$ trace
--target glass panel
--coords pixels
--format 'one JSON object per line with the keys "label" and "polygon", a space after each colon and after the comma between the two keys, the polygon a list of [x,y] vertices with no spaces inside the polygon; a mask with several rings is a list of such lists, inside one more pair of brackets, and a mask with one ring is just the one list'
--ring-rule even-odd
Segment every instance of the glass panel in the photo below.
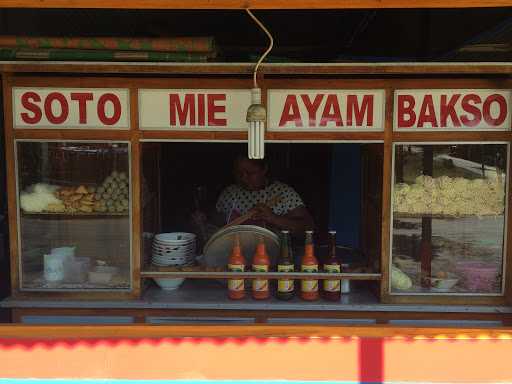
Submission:
{"label": "glass panel", "polygon": [[504,248],[506,166],[508,145],[503,144],[420,145],[395,145],[393,203],[392,256],[391,291],[395,293],[448,293],[497,294],[502,292],[502,272]]}
{"label": "glass panel", "polygon": [[56,290],[129,289],[131,280],[130,261],[130,237],[131,231],[129,210],[130,198],[129,143],[55,142],[25,142],[17,142],[17,161],[20,214],[21,276],[21,290]]}

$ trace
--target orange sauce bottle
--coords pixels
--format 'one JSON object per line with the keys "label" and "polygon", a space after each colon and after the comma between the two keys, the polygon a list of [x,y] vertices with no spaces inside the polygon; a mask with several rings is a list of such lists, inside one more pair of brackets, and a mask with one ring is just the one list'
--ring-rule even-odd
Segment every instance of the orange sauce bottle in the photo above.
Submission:
{"label": "orange sauce bottle", "polygon": [[[263,238],[260,238],[258,245],[257,243],[256,251],[253,258],[252,267],[253,272],[268,272],[270,264],[270,259],[266,251],[265,243]],[[262,300],[270,298],[269,283],[268,279],[254,279],[252,283],[252,295],[253,299]]]}
{"label": "orange sauce bottle", "polygon": [[[306,235],[305,244],[304,254],[301,261],[301,272],[318,273],[318,261],[314,254],[313,235],[313,231],[306,231]],[[301,282],[301,290],[300,295],[301,299],[309,301],[313,301],[319,298],[318,279],[302,279]]]}
{"label": "orange sauce bottle", "polygon": [[[234,242],[231,254],[228,260],[228,271],[233,272],[244,272],[245,268],[245,259],[242,253],[241,249],[239,236],[238,235],[234,237]],[[228,279],[228,297],[234,300],[243,299],[245,296],[245,292],[244,279]]]}

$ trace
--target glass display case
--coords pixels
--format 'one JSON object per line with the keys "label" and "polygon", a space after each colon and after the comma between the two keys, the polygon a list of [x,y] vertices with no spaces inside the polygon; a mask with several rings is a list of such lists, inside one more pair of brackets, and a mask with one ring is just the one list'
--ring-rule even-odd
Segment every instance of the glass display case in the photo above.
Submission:
{"label": "glass display case", "polygon": [[130,145],[126,142],[28,141],[16,141],[16,163],[18,198],[18,222],[19,278],[21,291],[61,290],[129,290],[131,286],[131,228]]}
{"label": "glass display case", "polygon": [[503,294],[503,273],[505,249],[505,229],[506,194],[509,145],[505,143],[447,144],[404,144],[394,144],[394,162],[391,241],[390,292],[396,294],[495,295]]}

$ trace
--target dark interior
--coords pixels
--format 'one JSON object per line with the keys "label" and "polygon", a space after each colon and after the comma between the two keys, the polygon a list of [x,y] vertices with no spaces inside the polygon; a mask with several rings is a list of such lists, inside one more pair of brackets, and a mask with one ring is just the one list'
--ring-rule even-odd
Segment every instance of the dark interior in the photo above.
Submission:
{"label": "dark interior", "polygon": [[[450,9],[388,9],[348,10],[285,10],[255,11],[255,13],[273,34],[275,45],[268,61],[371,61],[454,61],[458,60],[497,61],[510,59],[512,51],[509,43],[512,32],[512,8],[498,8]],[[56,36],[70,37],[81,36],[165,37],[170,36],[214,36],[219,52],[214,61],[253,61],[268,44],[267,37],[242,10],[129,10],[56,9],[0,9],[0,35]]]}
{"label": "dark interior", "polygon": [[[327,244],[328,229],[337,229],[337,244],[355,248],[370,254],[371,259],[378,259],[380,246],[380,212],[382,181],[382,164],[381,160],[382,144],[280,144],[273,143],[265,145],[271,178],[287,183],[298,192],[314,218],[317,245]],[[201,210],[208,212],[214,209],[216,200],[223,188],[233,183],[232,164],[236,155],[246,151],[246,143],[143,143],[143,157],[144,191],[150,195],[156,191],[160,178],[160,227],[154,230],[165,232],[178,231],[192,231],[191,214],[196,208],[195,197],[199,196]],[[160,173],[154,173],[155,166],[154,157],[156,153],[160,158],[158,168]],[[298,242],[304,241],[297,237]]]}

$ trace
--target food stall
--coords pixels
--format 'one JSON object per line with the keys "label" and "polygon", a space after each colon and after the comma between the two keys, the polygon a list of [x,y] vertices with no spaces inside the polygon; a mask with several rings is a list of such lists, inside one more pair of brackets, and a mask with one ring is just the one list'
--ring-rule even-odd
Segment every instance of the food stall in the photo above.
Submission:
{"label": "food stall", "polygon": [[[211,237],[190,230],[187,213],[202,202],[201,190],[218,192],[219,180],[229,181],[231,155],[247,147],[246,112],[251,103],[249,66],[185,65],[146,77],[128,76],[133,69],[117,65],[116,76],[103,76],[99,66],[61,69],[48,63],[45,72],[66,72],[42,77],[37,71],[2,73],[7,158],[12,295],[0,304],[10,309],[15,322],[127,322],[170,323],[182,321],[266,322],[321,321],[391,322],[400,320],[491,321],[506,324],[510,316],[509,202],[510,141],[511,137],[510,80],[500,74],[504,67],[430,66],[307,66],[267,65],[260,80],[263,103],[267,110],[265,147],[277,176],[296,184],[316,222],[316,252],[321,256],[328,229],[337,229],[342,269],[339,273],[276,272],[273,262],[269,272],[227,272],[227,263],[233,234],[228,231]],[[336,278],[346,283],[339,302],[301,300],[297,295],[291,301],[242,299],[228,300],[225,279],[236,278],[245,280],[286,278],[295,280]],[[267,251],[276,259],[281,239],[272,231],[256,228],[248,232],[266,237]],[[166,247],[178,247],[181,253],[162,257]],[[138,71],[150,73],[155,69],[148,63]]]}

